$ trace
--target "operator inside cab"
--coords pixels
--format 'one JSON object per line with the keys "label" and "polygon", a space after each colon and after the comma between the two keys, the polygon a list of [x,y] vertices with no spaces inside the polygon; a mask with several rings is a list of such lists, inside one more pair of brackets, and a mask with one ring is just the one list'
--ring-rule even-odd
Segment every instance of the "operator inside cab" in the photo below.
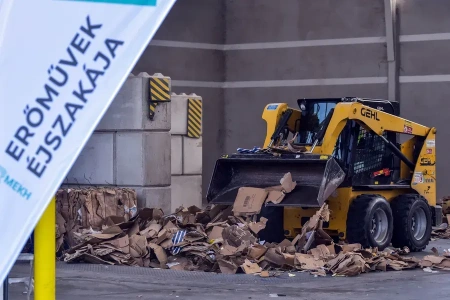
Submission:
{"label": "operator inside cab", "polygon": [[300,105],[301,113],[302,115],[300,121],[300,129],[295,142],[298,144],[312,144],[314,141],[316,135],[319,131],[324,122],[331,110],[335,108],[337,102],[331,101],[303,101]]}

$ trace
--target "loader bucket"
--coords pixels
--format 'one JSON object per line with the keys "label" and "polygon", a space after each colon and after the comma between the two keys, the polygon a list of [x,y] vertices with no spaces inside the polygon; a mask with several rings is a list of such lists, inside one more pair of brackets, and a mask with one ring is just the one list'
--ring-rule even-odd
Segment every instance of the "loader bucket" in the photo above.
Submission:
{"label": "loader bucket", "polygon": [[287,194],[282,202],[278,204],[268,203],[268,205],[273,206],[316,207],[320,207],[324,202],[339,186],[345,180],[345,174],[334,158],[330,157],[325,158],[314,154],[291,155],[285,158],[275,157],[271,155],[263,154],[247,154],[243,155],[234,155],[228,158],[222,158],[217,161],[207,194],[207,199],[210,204],[221,204],[232,205],[237,195],[239,187],[249,187],[264,188],[280,185],[280,180],[287,172],[291,173],[293,181],[297,181],[297,186],[292,192]]}

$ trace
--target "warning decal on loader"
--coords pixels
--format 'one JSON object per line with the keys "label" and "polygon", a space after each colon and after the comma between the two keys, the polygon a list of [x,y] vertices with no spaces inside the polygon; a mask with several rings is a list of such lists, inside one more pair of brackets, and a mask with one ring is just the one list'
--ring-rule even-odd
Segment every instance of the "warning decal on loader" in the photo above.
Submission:
{"label": "warning decal on loader", "polygon": [[422,183],[424,182],[423,177],[423,173],[421,172],[415,172],[414,175],[413,180],[413,184],[417,184]]}

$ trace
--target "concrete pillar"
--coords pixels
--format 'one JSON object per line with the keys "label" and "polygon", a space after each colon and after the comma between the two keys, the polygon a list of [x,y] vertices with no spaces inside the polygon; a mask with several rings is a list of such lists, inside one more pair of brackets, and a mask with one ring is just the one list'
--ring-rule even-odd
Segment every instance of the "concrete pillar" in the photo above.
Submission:
{"label": "concrete pillar", "polygon": [[202,206],[202,126],[202,97],[195,94],[187,95],[183,93],[181,94],[172,94],[171,111],[171,137],[172,143],[171,148],[172,158],[172,162],[171,172],[172,176],[171,193],[172,197],[171,201],[172,211],[181,206],[187,207],[193,205],[200,207]]}
{"label": "concrete pillar", "polygon": [[171,104],[170,100],[171,90],[171,79],[160,74],[150,75],[146,73],[140,73],[135,77],[132,73],[122,87],[69,173],[65,183],[72,185],[119,186],[132,188],[136,190],[138,197],[138,207],[158,207],[169,213],[171,209],[171,133]]}

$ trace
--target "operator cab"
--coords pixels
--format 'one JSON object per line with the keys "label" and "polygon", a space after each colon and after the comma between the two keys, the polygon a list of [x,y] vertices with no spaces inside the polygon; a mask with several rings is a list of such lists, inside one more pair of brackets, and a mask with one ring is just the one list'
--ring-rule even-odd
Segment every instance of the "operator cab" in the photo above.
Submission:
{"label": "operator cab", "polygon": [[[388,147],[381,137],[371,131],[367,131],[355,121],[352,120],[347,122],[336,144],[333,156],[346,172],[347,176],[346,181],[343,185],[350,185],[354,187],[360,186],[366,188],[370,186],[374,187],[398,182],[400,171],[400,160]],[[337,104],[341,102],[358,102],[375,109],[397,116],[400,114],[400,107],[398,102],[378,99],[373,99],[349,97],[339,98],[303,99],[297,100],[301,113],[301,118],[296,124],[296,128],[298,132],[295,142],[296,145],[311,146],[318,137],[324,134],[329,121]],[[395,132],[385,132],[384,137],[398,147],[397,136]]]}

